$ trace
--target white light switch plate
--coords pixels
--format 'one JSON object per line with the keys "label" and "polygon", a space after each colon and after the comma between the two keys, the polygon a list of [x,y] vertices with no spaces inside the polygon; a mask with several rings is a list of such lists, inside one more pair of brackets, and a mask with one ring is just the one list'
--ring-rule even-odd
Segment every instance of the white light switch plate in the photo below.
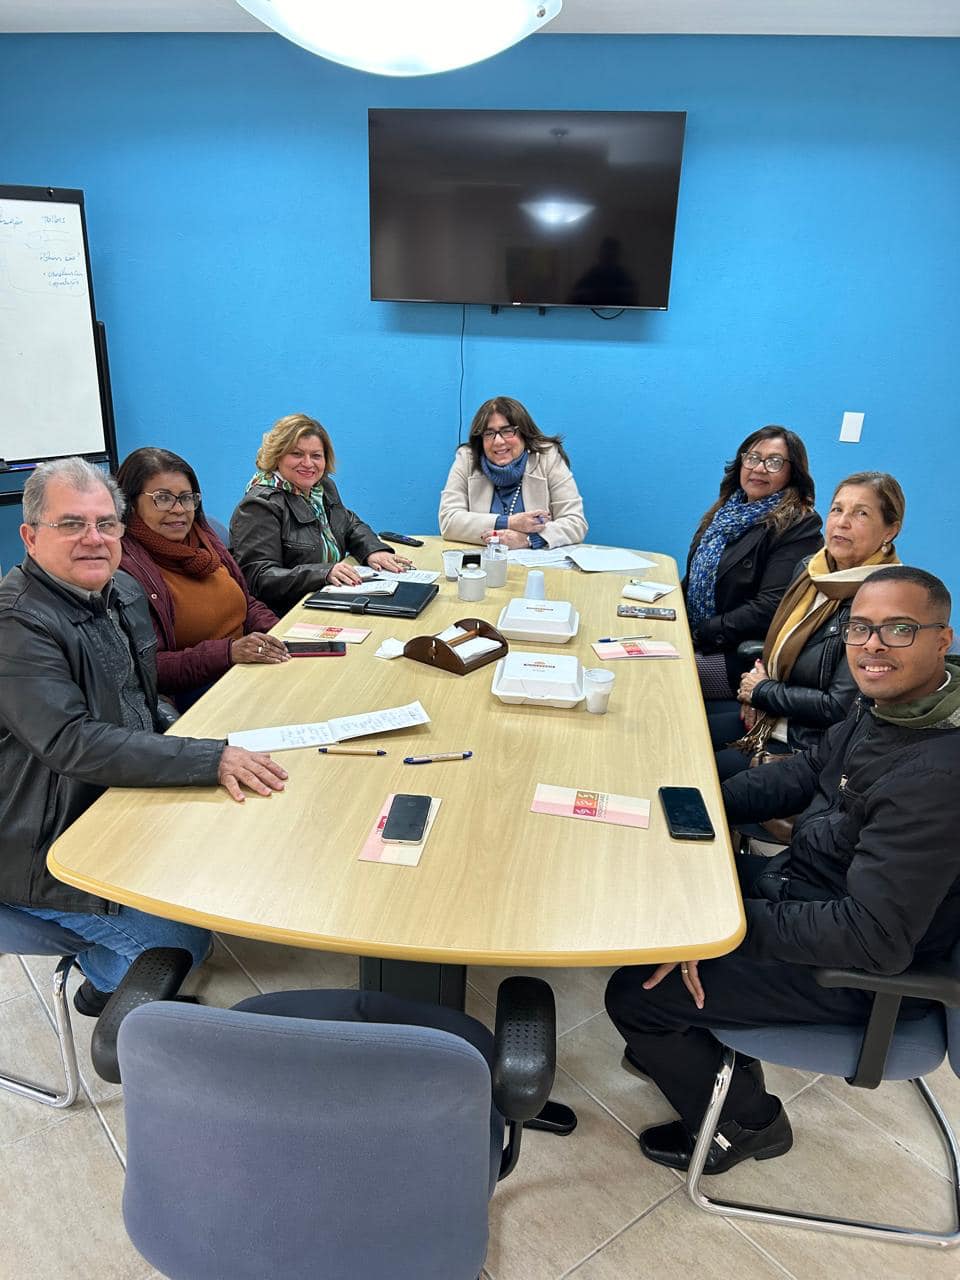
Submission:
{"label": "white light switch plate", "polygon": [[864,413],[847,411],[843,415],[839,437],[840,442],[856,443],[860,442],[864,418]]}

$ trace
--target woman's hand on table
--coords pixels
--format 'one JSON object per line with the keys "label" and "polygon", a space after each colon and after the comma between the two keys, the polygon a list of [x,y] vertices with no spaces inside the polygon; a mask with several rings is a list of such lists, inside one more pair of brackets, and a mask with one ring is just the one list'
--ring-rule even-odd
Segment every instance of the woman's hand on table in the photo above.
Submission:
{"label": "woman's hand on table", "polygon": [[275,791],[282,791],[289,774],[266,753],[250,752],[243,748],[227,746],[223,750],[218,769],[218,782],[236,802],[243,803],[245,798],[241,787],[246,787],[257,794],[267,797]]}
{"label": "woman's hand on table", "polygon": [[[697,1008],[702,1009],[705,1003],[705,997],[702,985],[699,979],[698,968],[699,960],[688,960],[679,963],[682,982],[691,995]],[[665,977],[677,967],[677,962],[668,962],[657,967],[654,972],[642,985],[644,990],[650,990],[657,986]]]}
{"label": "woman's hand on table", "polygon": [[354,567],[344,562],[337,562],[331,569],[327,578],[327,585],[348,586],[358,586],[362,580]]}
{"label": "woman's hand on table", "polygon": [[252,632],[231,642],[230,655],[232,664],[274,664],[288,661],[290,656],[283,642],[275,637],[264,633]]}
{"label": "woman's hand on table", "polygon": [[753,690],[759,683],[769,678],[766,668],[761,660],[757,659],[752,670],[745,672],[741,678],[737,694],[738,701],[751,706]]}
{"label": "woman's hand on table", "polygon": [[392,552],[380,551],[371,554],[367,559],[367,563],[370,567],[388,572],[403,573],[412,568],[414,564],[408,559]]}
{"label": "woman's hand on table", "polygon": [[499,540],[500,545],[510,549],[528,548],[528,534],[509,529],[495,529],[486,531],[481,535],[483,543],[487,544],[495,535]]}

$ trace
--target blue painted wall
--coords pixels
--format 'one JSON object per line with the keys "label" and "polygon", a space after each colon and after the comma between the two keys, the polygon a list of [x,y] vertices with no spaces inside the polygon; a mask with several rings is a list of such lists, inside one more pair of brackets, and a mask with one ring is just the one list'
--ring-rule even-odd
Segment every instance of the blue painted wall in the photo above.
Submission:
{"label": "blue painted wall", "polygon": [[[908,520],[900,551],[960,587],[951,541],[957,529],[958,339],[960,332],[960,41],[542,36],[473,69],[412,82],[373,78],[325,63],[275,37],[235,36],[0,36],[0,182],[79,187],[85,190],[98,312],[107,327],[121,452],[146,443],[168,445],[193,460],[213,513],[227,518],[249,475],[260,434],[282,413],[303,409],[321,418],[334,436],[347,501],[376,526],[434,531],[437,496],[457,439],[460,308],[368,301],[366,114],[368,106],[684,109],[688,119],[670,311],[601,321],[588,312],[500,313],[473,306],[466,312],[464,415],[498,391],[524,400],[544,430],[565,432],[595,540],[683,552],[699,515],[715,495],[723,462],[746,432],[769,421],[787,423],[806,438],[823,505],[837,479],[857,468],[889,469],[907,490]],[[836,442],[844,409],[867,414],[860,447]],[[14,557],[14,512],[0,507],[0,563]]]}

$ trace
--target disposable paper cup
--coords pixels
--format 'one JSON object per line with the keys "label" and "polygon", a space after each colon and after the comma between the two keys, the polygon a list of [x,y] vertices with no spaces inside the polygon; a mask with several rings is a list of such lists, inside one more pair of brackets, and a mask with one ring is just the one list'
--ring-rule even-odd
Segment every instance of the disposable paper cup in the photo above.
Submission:
{"label": "disposable paper cup", "polygon": [[460,572],[458,580],[458,596],[461,601],[472,602],[484,600],[487,574],[483,571],[478,569],[467,569]]}
{"label": "disposable paper cup", "polygon": [[586,698],[587,711],[596,714],[606,714],[615,678],[614,673],[606,669],[597,668],[583,670],[583,685]]}
{"label": "disposable paper cup", "polygon": [[458,577],[462,564],[463,552],[460,550],[447,550],[442,552],[443,570],[446,579],[452,581],[456,581]]}
{"label": "disposable paper cup", "polygon": [[542,571],[533,569],[528,572],[524,592],[524,598],[529,599],[545,599],[545,578]]}

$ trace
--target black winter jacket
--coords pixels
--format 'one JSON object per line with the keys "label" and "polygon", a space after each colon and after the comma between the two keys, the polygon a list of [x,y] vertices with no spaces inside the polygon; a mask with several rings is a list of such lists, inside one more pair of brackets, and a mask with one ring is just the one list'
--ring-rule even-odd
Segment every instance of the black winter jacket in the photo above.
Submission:
{"label": "black winter jacket", "polygon": [[732,824],[798,813],[791,846],[775,858],[757,886],[766,897],[746,900],[747,933],[740,949],[759,960],[856,968],[879,973],[899,973],[914,960],[940,959],[949,954],[960,933],[960,729],[951,727],[911,729],[884,722],[859,697],[845,720],[828,731],[816,747],[788,759],[736,774],[722,785],[727,815]]}
{"label": "black winter jacket", "polygon": [[814,745],[826,729],[844,719],[857,694],[857,687],[847,661],[840,630],[849,618],[851,601],[844,601],[838,611],[809,637],[794,664],[787,681],[762,680],[753,689],[752,706],[775,717],[788,717],[787,740],[791,750],[801,750]]}
{"label": "black winter jacket", "polygon": [[57,881],[45,867],[49,846],[109,786],[146,787],[216,784],[224,742],[160,736],[165,723],[158,714],[155,660],[157,643],[144,594],[134,579],[119,571],[114,578],[115,599],[123,628],[130,641],[135,669],[158,733],[123,729],[119,674],[112,670],[100,634],[105,607],[99,596],[89,605],[41,572],[29,557],[0,581],[0,902],[88,913],[107,913],[111,904]]}
{"label": "black winter jacket", "polygon": [[[738,644],[747,639],[763,639],[787,587],[795,576],[798,564],[822,546],[821,517],[812,511],[781,533],[770,524],[761,522],[746,530],[740,537],[725,546],[718,565],[715,590],[716,615],[705,620],[695,629],[693,637],[696,650],[701,653],[726,652],[729,681],[734,688],[740,672],[736,649]],[[688,552],[687,575],[698,543],[695,539]]]}
{"label": "black winter jacket", "polygon": [[[319,522],[309,502],[300,495],[261,485],[248,491],[235,510],[230,523],[231,549],[243,572],[252,595],[263,601],[278,614],[283,614],[298,603],[304,595],[324,586],[334,562],[322,560],[324,551]],[[373,552],[391,550],[355,513],[344,507],[333,479],[324,476],[322,484],[330,528],[343,556],[353,555],[362,565]]]}

